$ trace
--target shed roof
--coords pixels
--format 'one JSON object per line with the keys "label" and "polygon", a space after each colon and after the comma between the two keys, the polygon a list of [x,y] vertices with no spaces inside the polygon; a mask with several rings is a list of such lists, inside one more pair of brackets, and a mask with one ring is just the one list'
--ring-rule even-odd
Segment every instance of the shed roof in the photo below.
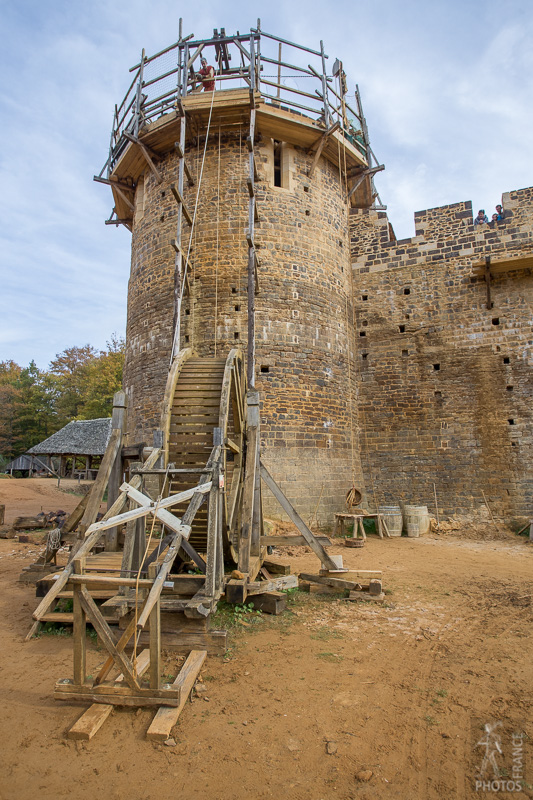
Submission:
{"label": "shed roof", "polygon": [[72,421],[42,442],[36,445],[27,451],[30,454],[69,455],[104,455],[111,433],[111,418],[100,418],[91,420],[80,420]]}
{"label": "shed roof", "polygon": [[31,470],[44,469],[49,472],[53,472],[50,466],[36,456],[32,458],[32,456],[27,454],[22,454],[5,465],[3,472],[8,472],[11,470]]}

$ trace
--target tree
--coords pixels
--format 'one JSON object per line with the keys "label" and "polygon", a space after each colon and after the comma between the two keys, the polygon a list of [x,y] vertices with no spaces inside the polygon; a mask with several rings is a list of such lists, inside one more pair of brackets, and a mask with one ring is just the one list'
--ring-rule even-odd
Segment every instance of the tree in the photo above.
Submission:
{"label": "tree", "polygon": [[110,416],[112,412],[114,394],[122,388],[122,381],[125,352],[125,340],[113,334],[111,340],[107,342],[107,351],[101,351],[99,355],[86,364],[84,368],[84,377],[82,393],[82,402],[78,418],[91,419]]}
{"label": "tree", "polygon": [[57,411],[63,424],[79,416],[83,403],[83,399],[86,367],[98,356],[97,352],[90,344],[80,347],[71,347],[56,355],[55,359],[50,362],[49,371],[58,378],[59,395],[57,401]]}

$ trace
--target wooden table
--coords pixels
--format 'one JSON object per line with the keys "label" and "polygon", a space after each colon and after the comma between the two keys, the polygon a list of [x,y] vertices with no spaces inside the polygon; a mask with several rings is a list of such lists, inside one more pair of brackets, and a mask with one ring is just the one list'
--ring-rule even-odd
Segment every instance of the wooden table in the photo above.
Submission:
{"label": "wooden table", "polygon": [[363,540],[366,540],[366,535],[363,523],[363,519],[373,519],[377,520],[377,531],[380,538],[384,538],[383,531],[385,530],[386,536],[390,536],[385,522],[382,518],[382,515],[378,513],[374,514],[368,513],[351,513],[341,512],[335,514],[335,524],[333,534],[334,537],[338,530],[340,536],[344,535],[345,527],[345,523],[353,522],[353,538],[358,538],[359,531]]}

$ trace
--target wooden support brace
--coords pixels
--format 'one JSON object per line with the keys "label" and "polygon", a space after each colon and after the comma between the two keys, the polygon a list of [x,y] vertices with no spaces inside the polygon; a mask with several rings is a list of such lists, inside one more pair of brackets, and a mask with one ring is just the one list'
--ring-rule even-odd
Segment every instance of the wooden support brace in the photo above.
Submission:
{"label": "wooden support brace", "polygon": [[154,175],[158,184],[162,182],[162,177],[154,162],[153,158],[160,158],[155,152],[150,150],[142,141],[127,132],[123,133],[127,139],[133,143],[138,145],[143,155]]}
{"label": "wooden support brace", "polygon": [[265,467],[261,462],[260,466],[261,476],[277,500],[304,537],[311,548],[323,564],[330,569],[337,569],[337,565],[331,558],[324,548],[298,514]]}
{"label": "wooden support brace", "polygon": [[365,178],[370,177],[379,172],[385,169],[385,165],[380,165],[370,169],[365,169],[357,178],[354,184],[349,191],[347,199],[349,200],[365,179]]}
{"label": "wooden support brace", "polygon": [[193,220],[190,214],[181,194],[180,193],[176,184],[172,183],[170,187],[172,193],[177,203],[181,204],[184,215],[189,226],[192,227]]}

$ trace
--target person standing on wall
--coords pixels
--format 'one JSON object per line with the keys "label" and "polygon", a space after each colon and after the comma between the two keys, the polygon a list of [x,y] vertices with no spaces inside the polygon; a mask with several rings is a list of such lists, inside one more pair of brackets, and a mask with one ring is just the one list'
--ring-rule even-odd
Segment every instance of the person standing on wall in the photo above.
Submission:
{"label": "person standing on wall", "polygon": [[213,66],[207,64],[207,60],[203,57],[201,60],[201,68],[198,74],[198,78],[202,81],[204,91],[215,91],[215,71]]}
{"label": "person standing on wall", "polygon": [[489,222],[488,216],[486,215],[484,209],[479,209],[478,214],[474,220],[474,225],[479,225],[484,224]]}

